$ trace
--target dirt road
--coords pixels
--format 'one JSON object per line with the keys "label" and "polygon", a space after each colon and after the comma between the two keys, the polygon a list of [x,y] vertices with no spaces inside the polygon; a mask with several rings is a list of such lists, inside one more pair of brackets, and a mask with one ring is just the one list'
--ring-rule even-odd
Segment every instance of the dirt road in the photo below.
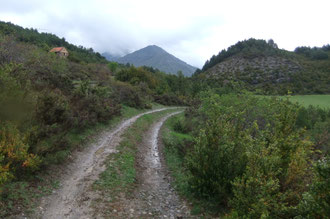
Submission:
{"label": "dirt road", "polygon": [[[90,188],[93,182],[98,178],[99,174],[105,170],[104,162],[108,155],[116,151],[116,147],[119,143],[121,139],[120,137],[127,128],[143,115],[166,110],[167,108],[158,109],[150,111],[140,114],[120,123],[115,129],[105,133],[100,137],[99,141],[82,151],[74,154],[74,160],[70,165],[65,167],[65,173],[61,179],[61,187],[51,195],[47,197],[43,198],[34,218],[45,218],[49,219],[68,218],[91,218],[92,213],[91,211],[90,204],[97,194],[94,194]],[[161,175],[156,175],[154,179],[151,175],[159,171],[155,170],[156,172],[145,173],[147,178],[146,181],[150,187],[152,183],[156,184],[153,190],[158,189],[167,190],[159,182]],[[153,159],[150,154],[143,165],[152,165],[157,169],[160,164],[159,159]],[[151,145],[155,146],[159,129],[162,123],[158,122],[156,126],[151,129],[157,129],[151,136]],[[156,149],[151,149],[150,153],[153,153],[157,157]],[[158,203],[162,205],[167,203]],[[165,121],[166,117],[161,121]],[[147,169],[151,171],[151,167]]]}
{"label": "dirt road", "polygon": [[145,134],[143,139],[143,143],[138,146],[138,150],[136,166],[137,174],[137,188],[134,193],[134,194],[129,197],[123,198],[112,206],[118,206],[117,209],[112,209],[112,214],[109,218],[191,218],[189,212],[190,212],[184,201],[182,201],[171,186],[170,183],[168,173],[160,148],[161,144],[159,140],[159,135],[160,129],[165,121],[170,117],[181,112],[175,112],[166,115],[154,123]]}

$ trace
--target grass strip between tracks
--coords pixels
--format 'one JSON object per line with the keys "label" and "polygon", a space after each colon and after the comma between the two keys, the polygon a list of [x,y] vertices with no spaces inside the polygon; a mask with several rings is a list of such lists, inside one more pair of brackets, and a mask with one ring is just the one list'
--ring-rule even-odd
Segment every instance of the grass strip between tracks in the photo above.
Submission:
{"label": "grass strip between tracks", "polygon": [[140,118],[131,126],[127,129],[122,137],[121,143],[117,148],[118,152],[110,155],[106,162],[107,169],[100,175],[100,179],[94,183],[94,189],[99,190],[102,195],[102,200],[97,200],[93,207],[102,211],[106,214],[106,211],[110,211],[113,209],[103,209],[102,205],[100,205],[100,201],[108,203],[113,203],[119,200],[123,196],[128,197],[134,189],[135,187],[136,172],[135,167],[135,160],[137,152],[137,147],[142,141],[144,133],[147,132],[150,127],[153,123],[167,114],[171,112],[177,111],[179,109],[171,109],[163,111],[145,115]]}

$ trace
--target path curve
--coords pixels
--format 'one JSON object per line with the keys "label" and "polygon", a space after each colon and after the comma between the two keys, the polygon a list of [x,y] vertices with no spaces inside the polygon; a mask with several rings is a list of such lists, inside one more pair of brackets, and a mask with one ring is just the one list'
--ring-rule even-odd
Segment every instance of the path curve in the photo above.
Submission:
{"label": "path curve", "polygon": [[135,122],[139,118],[144,115],[162,111],[173,108],[162,108],[160,109],[152,110],[137,115],[120,123],[116,128],[103,134],[100,138],[98,142],[93,144],[82,151],[75,154],[74,161],[67,166],[61,168],[66,168],[64,176],[62,177],[60,188],[51,195],[43,198],[40,205],[37,210],[35,218],[55,219],[62,218],[75,218],[84,219],[91,218],[92,210],[89,206],[92,199],[94,198],[90,188],[94,181],[98,179],[99,174],[105,170],[104,162],[109,154],[116,152],[116,146],[121,142],[121,136],[127,128]]}

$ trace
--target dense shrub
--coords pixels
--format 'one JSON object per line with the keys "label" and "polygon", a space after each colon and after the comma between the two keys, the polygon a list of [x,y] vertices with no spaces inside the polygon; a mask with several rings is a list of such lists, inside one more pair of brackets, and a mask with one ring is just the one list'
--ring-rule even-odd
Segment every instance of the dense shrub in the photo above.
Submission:
{"label": "dense shrub", "polygon": [[299,110],[298,115],[296,122],[296,127],[306,128],[314,143],[314,149],[321,150],[324,154],[329,155],[330,149],[330,109],[323,109],[319,107],[310,106],[306,108],[302,106]]}
{"label": "dense shrub", "polygon": [[314,165],[314,172],[315,176],[313,178],[309,191],[303,194],[303,198],[299,205],[300,216],[296,218],[327,218],[330,214],[330,158],[329,156],[317,161]]}
{"label": "dense shrub", "polygon": [[14,124],[7,122],[0,124],[0,194],[1,192],[1,188],[4,183],[14,177],[16,173],[21,172],[32,170],[36,170],[38,167],[41,161],[39,157],[33,154],[29,153],[29,146],[26,142],[25,137],[22,135]]}
{"label": "dense shrub", "polygon": [[308,129],[312,129],[315,125],[315,124],[319,122],[323,122],[328,118],[330,118],[330,110],[326,109],[324,109],[310,105],[309,107],[301,107],[298,112],[298,116],[296,122],[297,127],[305,128]]}
{"label": "dense shrub", "polygon": [[120,81],[127,82],[128,82],[133,85],[136,85],[140,83],[141,82],[145,82],[148,86],[150,89],[154,89],[157,85],[157,81],[154,75],[150,72],[146,70],[141,67],[139,68],[131,67],[127,69],[122,69],[122,70],[115,74],[115,78]]}
{"label": "dense shrub", "polygon": [[64,125],[69,123],[69,119],[73,116],[70,115],[70,108],[69,103],[66,97],[62,94],[60,90],[56,90],[54,91],[46,91],[42,93],[43,94],[39,96],[38,101],[36,112],[36,117],[40,122],[42,124],[46,126],[50,126],[55,124]]}
{"label": "dense shrub", "polygon": [[113,82],[114,90],[114,97],[120,102],[126,105],[133,107],[140,108],[144,108],[144,107],[146,104],[143,98],[139,93],[136,87],[133,87],[132,85],[121,82]]}
{"label": "dense shrub", "polygon": [[154,101],[160,104],[167,105],[183,105],[184,103],[185,102],[176,95],[172,94],[173,95],[169,94],[164,94],[162,95],[154,95]]}
{"label": "dense shrub", "polygon": [[259,132],[257,126],[254,131],[260,136],[254,137],[252,146],[247,149],[247,161],[246,170],[242,177],[237,177],[233,182],[233,190],[234,196],[231,201],[231,205],[241,217],[246,216],[249,218],[271,217],[269,218],[288,217],[295,216],[298,203],[307,187],[309,163],[309,156],[311,143],[303,139],[302,134],[292,128],[293,124],[289,114],[285,116],[286,119],[282,121],[278,128],[276,128],[274,133],[266,129],[265,131]]}
{"label": "dense shrub", "polygon": [[266,218],[293,217],[298,215],[298,206],[304,192],[308,190],[307,184],[311,177],[311,172],[309,167],[312,143],[307,140],[304,129],[296,128],[296,121],[299,107],[286,100],[272,99],[262,99],[247,95],[226,95],[222,96],[206,93],[198,110],[199,122],[194,126],[200,130],[192,150],[187,154],[186,164],[191,176],[189,182],[193,193],[199,197],[215,201],[220,205],[234,208],[232,214],[242,218]]}
{"label": "dense shrub", "polygon": [[330,154],[330,118],[327,118],[325,121],[321,122],[317,122],[312,129],[308,131],[310,134],[312,138],[315,143],[314,148],[321,151],[321,155],[318,157],[322,157],[322,153],[329,156]]}
{"label": "dense shrub", "polygon": [[227,205],[229,198],[232,194],[231,182],[238,176],[242,175],[244,171],[246,162],[245,148],[248,138],[247,133],[238,133],[238,129],[229,121],[228,122],[225,118],[207,122],[205,129],[201,130],[199,135],[192,150],[189,154],[187,160],[187,166],[191,174],[190,182],[193,192],[202,197],[210,199],[214,199],[224,205]]}

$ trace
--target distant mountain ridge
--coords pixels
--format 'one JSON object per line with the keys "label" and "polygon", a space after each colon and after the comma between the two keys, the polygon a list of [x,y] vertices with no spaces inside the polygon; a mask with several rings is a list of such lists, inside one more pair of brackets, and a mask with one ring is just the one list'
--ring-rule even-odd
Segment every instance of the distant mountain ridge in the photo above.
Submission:
{"label": "distant mountain ridge", "polygon": [[151,45],[119,58],[109,55],[104,53],[103,55],[109,60],[118,62],[124,64],[128,63],[132,64],[137,67],[142,66],[148,66],[159,69],[164,72],[169,73],[175,74],[180,70],[186,76],[191,76],[195,72],[197,68],[192,66],[170,54],[163,49],[155,45]]}

